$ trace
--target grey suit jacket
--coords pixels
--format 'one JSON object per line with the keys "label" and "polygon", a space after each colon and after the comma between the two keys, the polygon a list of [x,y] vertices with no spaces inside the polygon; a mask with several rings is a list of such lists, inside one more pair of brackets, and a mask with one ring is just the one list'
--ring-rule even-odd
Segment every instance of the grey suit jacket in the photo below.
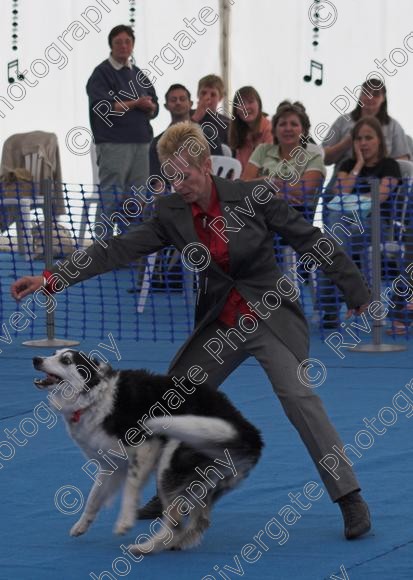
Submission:
{"label": "grey suit jacket", "polygon": [[[235,287],[248,303],[259,304],[260,313],[272,313],[264,321],[275,335],[281,339],[300,361],[308,357],[308,331],[307,324],[298,299],[298,294],[276,264],[273,243],[275,233],[283,237],[299,254],[314,258],[322,263],[321,268],[342,291],[349,309],[369,302],[369,292],[359,270],[337,243],[326,238],[319,229],[311,225],[283,200],[274,198],[265,182],[253,182],[231,181],[214,177],[222,212],[230,229],[223,232],[229,240],[230,269],[227,274],[212,260],[207,268],[200,272],[200,288],[195,311],[195,330],[183,347],[190,347],[191,339],[210,323],[217,318],[231,289]],[[157,199],[154,216],[140,225],[129,229],[127,233],[107,241],[107,249],[97,242],[85,251],[91,259],[90,264],[81,270],[76,278],[68,281],[69,285],[106,272],[170,245],[181,251],[191,243],[200,242],[195,230],[190,207],[176,193]],[[324,258],[315,248],[323,248],[328,257]],[[55,266],[51,272],[62,274]],[[232,211],[238,220],[231,216]]]}

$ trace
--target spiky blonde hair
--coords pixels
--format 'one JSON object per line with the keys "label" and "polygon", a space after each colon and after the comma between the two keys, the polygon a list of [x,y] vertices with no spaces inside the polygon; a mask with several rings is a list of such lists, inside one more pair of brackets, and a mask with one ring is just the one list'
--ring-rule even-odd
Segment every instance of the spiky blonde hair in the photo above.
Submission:
{"label": "spiky blonde hair", "polygon": [[167,160],[176,161],[182,152],[188,153],[189,157],[188,162],[199,168],[210,155],[210,151],[208,142],[200,126],[194,123],[188,122],[181,122],[172,125],[164,132],[157,145],[157,149],[159,157],[162,163],[166,162]]}

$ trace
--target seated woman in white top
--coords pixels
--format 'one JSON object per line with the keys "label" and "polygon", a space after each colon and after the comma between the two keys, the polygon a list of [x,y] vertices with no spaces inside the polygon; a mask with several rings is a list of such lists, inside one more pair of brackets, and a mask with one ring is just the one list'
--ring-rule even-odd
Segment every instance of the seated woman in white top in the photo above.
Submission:
{"label": "seated woman in white top", "polygon": [[310,128],[310,121],[302,104],[297,102],[293,104],[285,100],[279,106],[272,120],[273,144],[262,144],[257,146],[240,178],[247,181],[256,179],[264,175],[270,175],[274,185],[279,188],[279,196],[287,198],[291,205],[303,213],[307,219],[311,219],[326,172],[321,148],[307,142]]}
{"label": "seated woman in white top", "polygon": [[[380,79],[372,78],[363,84],[357,105],[348,118],[343,114],[334,122],[322,144],[325,152],[325,165],[336,164],[336,168],[344,159],[352,157],[352,141],[351,132],[356,122],[365,117],[372,116],[376,117],[381,125],[388,156],[394,159],[409,159],[409,147],[406,135],[400,124],[387,113],[387,97],[386,88]],[[336,179],[334,175],[332,182]]]}

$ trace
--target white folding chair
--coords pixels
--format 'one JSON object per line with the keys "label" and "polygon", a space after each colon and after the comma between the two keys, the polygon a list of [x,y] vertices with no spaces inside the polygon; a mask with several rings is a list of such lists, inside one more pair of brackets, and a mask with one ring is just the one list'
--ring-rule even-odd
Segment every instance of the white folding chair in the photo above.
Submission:
{"label": "white folding chair", "polygon": [[2,200],[2,206],[7,207],[17,207],[18,211],[16,218],[16,230],[17,246],[18,252],[24,256],[26,261],[30,261],[30,249],[33,248],[33,238],[31,230],[31,214],[32,200],[29,198],[19,198],[7,198]]}
{"label": "white folding chair", "polygon": [[[83,196],[81,201],[82,205],[79,230],[78,237],[78,242],[80,249],[88,245],[86,234],[88,223],[96,223],[96,218],[97,210],[99,206],[100,202],[100,196],[97,192],[95,193],[90,193]],[[89,218],[89,214],[91,211],[91,207],[95,205],[92,219]]]}
{"label": "white folding chair", "polygon": [[231,157],[232,157],[232,151],[228,144],[222,143],[221,145],[222,151],[224,156]]}
{"label": "white folding chair", "polygon": [[[79,247],[83,247],[87,245],[86,238],[86,234],[88,223],[95,223],[98,207],[99,207],[100,199],[99,193],[95,192],[82,196],[82,206],[79,229],[78,240]],[[92,171],[92,182],[94,185],[99,183],[96,147],[93,142],[90,151]],[[89,218],[92,206],[95,206],[92,217]]]}
{"label": "white folding chair", "polygon": [[[403,234],[405,230],[408,205],[413,191],[413,162],[406,160],[400,160],[396,159],[400,169],[403,181],[394,195],[394,202],[395,208],[392,220],[388,234],[389,239],[382,242],[380,246],[383,258],[403,255],[404,251]],[[371,247],[369,247],[369,268],[371,268]]]}
{"label": "white folding chair", "polygon": [[[16,218],[16,232],[18,252],[24,256],[26,261],[30,261],[30,255],[33,248],[32,221],[31,213],[33,209],[43,209],[44,203],[43,197],[39,195],[35,195],[28,197],[19,196],[17,191],[16,197],[8,197],[2,200],[2,205],[6,207],[17,207],[18,210]],[[32,176],[34,184],[39,183],[43,160],[38,153],[31,153],[24,156],[25,168]]]}
{"label": "white folding chair", "polygon": [[[24,167],[31,175],[35,186],[40,184],[41,180],[49,178],[58,183],[62,182],[57,136],[53,133],[38,131],[26,132],[28,133],[14,134],[7,138],[3,145],[1,164],[1,173],[5,175],[14,169]],[[7,206],[15,206],[19,209],[16,221],[16,227],[18,251],[24,255],[26,260],[30,260],[30,252],[33,247],[33,241],[31,217],[32,210],[43,209],[44,199],[40,191],[35,191],[33,195],[26,197],[21,196],[11,197],[3,200],[3,204]],[[57,213],[64,213],[64,204],[63,195],[59,192],[56,197],[58,208]]]}
{"label": "white folding chair", "polygon": [[232,180],[237,179],[241,176],[242,168],[240,161],[234,158],[225,156],[211,156],[212,166],[212,171],[214,175]]}
{"label": "white folding chair", "polygon": [[397,162],[399,166],[402,176],[402,178],[413,178],[413,162],[408,160],[398,159],[396,159]]}
{"label": "white folding chair", "polygon": [[152,278],[157,256],[157,252],[147,256],[147,263],[144,274],[139,295],[138,301],[137,312],[141,314],[144,310],[151,285]]}

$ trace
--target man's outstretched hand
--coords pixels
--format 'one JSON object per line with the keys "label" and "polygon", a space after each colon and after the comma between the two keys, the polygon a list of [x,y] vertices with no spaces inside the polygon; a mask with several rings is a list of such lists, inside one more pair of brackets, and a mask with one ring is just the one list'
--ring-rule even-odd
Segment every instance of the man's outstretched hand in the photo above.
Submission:
{"label": "man's outstretched hand", "polygon": [[25,276],[20,278],[11,285],[11,294],[14,299],[19,300],[41,288],[43,285],[43,276]]}

